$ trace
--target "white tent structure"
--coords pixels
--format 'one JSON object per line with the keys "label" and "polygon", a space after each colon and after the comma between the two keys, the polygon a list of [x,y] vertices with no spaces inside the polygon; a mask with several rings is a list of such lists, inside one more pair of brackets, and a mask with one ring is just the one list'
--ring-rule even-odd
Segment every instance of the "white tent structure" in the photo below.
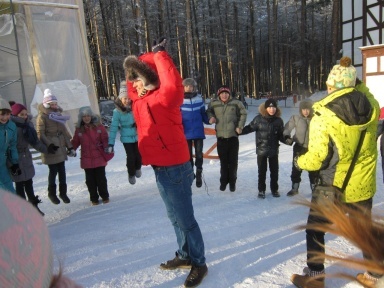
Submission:
{"label": "white tent structure", "polygon": [[[98,103],[90,63],[88,46],[85,29],[85,25],[82,1],[76,0],[44,0],[36,1],[0,0],[0,94],[2,98],[22,103],[28,107],[35,117],[37,113],[37,105],[42,102],[44,89],[50,88],[59,101],[59,105],[71,116],[72,122],[77,121],[77,109],[88,104],[98,113]],[[73,122],[69,127],[73,130]]]}

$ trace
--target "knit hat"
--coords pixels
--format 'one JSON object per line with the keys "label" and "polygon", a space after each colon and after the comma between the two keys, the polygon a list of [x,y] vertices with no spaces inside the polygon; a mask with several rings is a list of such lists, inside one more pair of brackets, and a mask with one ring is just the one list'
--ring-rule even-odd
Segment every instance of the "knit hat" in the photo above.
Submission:
{"label": "knit hat", "polygon": [[50,89],[45,89],[44,91],[43,106],[46,108],[50,108],[50,103],[56,103],[58,102],[56,96],[53,95]]}
{"label": "knit hat", "polygon": [[82,117],[85,116],[91,116],[91,123],[93,123],[94,124],[99,122],[99,118],[98,115],[94,114],[90,106],[84,106],[79,109],[78,120],[77,124],[76,125],[77,128],[81,128],[80,127],[82,123]]}
{"label": "knit hat", "polygon": [[11,111],[11,107],[8,101],[2,98],[0,98],[0,110],[7,110]]}
{"label": "knit hat", "polygon": [[195,80],[192,78],[187,78],[185,79],[184,79],[182,83],[184,87],[185,86],[194,86],[192,87],[196,88],[197,84]]}
{"label": "knit hat", "polygon": [[267,108],[269,107],[273,107],[277,108],[277,103],[274,99],[270,98],[266,100],[264,105],[266,109]]}
{"label": "knit hat", "polygon": [[126,76],[128,81],[140,80],[143,82],[145,90],[153,90],[157,89],[160,83],[159,82],[156,66],[153,59],[154,53],[150,52],[142,55],[138,58],[135,56],[131,55],[125,58],[123,66],[125,70]]}
{"label": "knit hat", "polygon": [[27,110],[27,108],[23,105],[19,103],[16,103],[11,106],[11,114],[15,116],[16,116],[23,110]]}
{"label": "knit hat", "polygon": [[120,84],[120,89],[118,97],[120,99],[127,97],[128,97],[127,90],[126,81],[122,81]]}
{"label": "knit hat", "polygon": [[221,93],[226,92],[230,94],[231,92],[229,88],[224,86],[222,87],[220,87],[217,92],[217,96],[220,96]]}
{"label": "knit hat", "polygon": [[32,205],[20,197],[8,192],[0,190],[0,257],[0,287],[49,287],[51,281],[53,269],[53,256],[52,252],[49,232],[45,223],[42,217]]}
{"label": "knit hat", "polygon": [[348,87],[354,87],[356,82],[356,71],[355,67],[351,65],[352,61],[351,58],[347,57],[342,57],[340,60],[340,64],[336,65],[334,65],[330,73],[326,82],[327,86],[337,89]]}

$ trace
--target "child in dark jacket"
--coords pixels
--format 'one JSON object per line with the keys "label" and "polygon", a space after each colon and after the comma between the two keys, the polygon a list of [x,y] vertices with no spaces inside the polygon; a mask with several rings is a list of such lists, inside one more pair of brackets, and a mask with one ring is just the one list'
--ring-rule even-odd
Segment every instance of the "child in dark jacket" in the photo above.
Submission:
{"label": "child in dark jacket", "polygon": [[[293,115],[285,125],[283,135],[284,133],[285,144],[290,145],[295,144],[293,147],[293,159],[297,156],[303,155],[308,151],[309,127],[310,122],[313,115],[312,102],[310,99],[306,99],[301,101],[299,107],[299,115]],[[287,196],[293,196],[299,193],[298,189],[300,185],[302,171],[295,166],[292,160],[292,170],[291,174],[292,188],[287,194]],[[318,171],[308,171],[311,188],[312,191],[315,186],[318,175]],[[296,130],[294,135],[291,139],[291,131]]]}
{"label": "child in dark jacket", "polygon": [[[28,146],[32,146],[36,150],[42,153],[49,153],[47,146],[42,143],[39,139],[36,131],[32,122],[31,123],[32,116],[28,114],[27,108],[23,105],[19,103],[16,103],[11,106],[12,111],[11,120],[17,125],[17,149],[19,157],[19,162],[18,160],[19,167],[22,173],[19,175],[12,175],[12,179],[16,187],[16,194],[25,199],[27,195],[29,201],[38,211],[42,216],[46,215],[38,208],[38,205],[41,201],[38,196],[34,194],[33,182],[33,178],[35,175],[35,171],[32,156]],[[55,153],[52,149],[50,152]]]}
{"label": "child in dark jacket", "polygon": [[265,199],[266,183],[266,174],[269,161],[270,176],[271,178],[270,183],[270,187],[273,197],[280,197],[278,190],[278,181],[279,165],[278,161],[279,147],[279,141],[284,142],[283,134],[284,126],[283,120],[280,117],[281,111],[274,99],[265,100],[267,101],[259,106],[259,113],[249,124],[245,126],[241,134],[242,135],[248,134],[255,131],[256,143],[256,149],[258,169],[258,198]]}
{"label": "child in dark jacket", "polygon": [[126,82],[121,82],[120,91],[119,95],[115,102],[116,107],[113,112],[113,116],[111,124],[108,145],[109,143],[109,151],[112,153],[117,133],[120,127],[120,139],[124,146],[126,153],[126,164],[128,172],[128,179],[130,184],[133,185],[136,183],[136,178],[140,178],[142,174],[141,170],[142,162],[141,155],[139,151],[136,124],[132,111],[131,105],[131,101],[128,97]]}
{"label": "child in dark jacket", "polygon": [[76,127],[73,139],[72,138],[71,142],[75,151],[80,145],[81,149],[81,168],[85,170],[86,185],[87,185],[92,205],[99,205],[99,195],[102,199],[103,204],[109,203],[109,195],[105,170],[107,163],[103,156],[103,152],[108,148],[108,134],[104,126],[101,124],[98,116],[94,114],[89,106],[86,106],[79,109],[78,121]]}

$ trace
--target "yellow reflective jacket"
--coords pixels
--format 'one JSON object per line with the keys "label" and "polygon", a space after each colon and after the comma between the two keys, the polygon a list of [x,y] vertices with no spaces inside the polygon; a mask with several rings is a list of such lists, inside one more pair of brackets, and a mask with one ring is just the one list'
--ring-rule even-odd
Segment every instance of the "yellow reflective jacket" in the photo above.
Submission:
{"label": "yellow reflective jacket", "polygon": [[[314,116],[311,121],[309,131],[309,137],[308,152],[297,159],[297,163],[300,168],[304,170],[313,171],[320,170],[320,180],[322,185],[333,186],[341,188],[353,158],[359,139],[362,130],[367,129],[363,144],[351,176],[343,195],[345,203],[353,203],[369,199],[374,196],[376,189],[376,166],[377,158],[376,135],[378,120],[380,109],[378,103],[363,83],[355,88],[351,87],[340,89],[328,95],[323,99],[313,105],[314,112]],[[365,94],[358,91],[365,91]]]}

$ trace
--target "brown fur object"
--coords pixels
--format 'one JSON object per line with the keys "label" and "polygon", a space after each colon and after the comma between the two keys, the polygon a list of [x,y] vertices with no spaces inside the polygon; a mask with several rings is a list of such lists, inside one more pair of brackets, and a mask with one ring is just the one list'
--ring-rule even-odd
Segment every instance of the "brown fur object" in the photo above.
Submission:
{"label": "brown fur object", "polygon": [[350,58],[346,56],[345,56],[341,58],[340,61],[340,66],[347,67],[351,66],[352,62],[351,58]]}
{"label": "brown fur object", "polygon": [[143,80],[144,85],[145,90],[155,90],[159,85],[159,79],[157,73],[148,65],[135,56],[132,55],[125,58],[123,66],[125,70],[126,77],[128,81],[133,81],[137,79]]}
{"label": "brown fur object", "polygon": [[[323,257],[329,260],[336,261],[341,265],[355,269],[365,270],[384,275],[384,218],[379,216],[373,216],[365,214],[361,208],[357,206],[351,207],[347,207],[344,203],[327,201],[325,204],[312,203],[306,200],[298,200],[296,204],[304,205],[312,209],[311,213],[317,216],[327,219],[330,223],[319,223],[300,226],[299,229],[310,229],[330,233],[344,238],[348,240],[363,252],[367,256],[372,260],[353,257],[346,255],[335,255],[315,253],[313,261],[319,260]],[[326,276],[347,278],[352,280],[356,280],[355,276],[342,273],[338,274],[326,275]]]}

